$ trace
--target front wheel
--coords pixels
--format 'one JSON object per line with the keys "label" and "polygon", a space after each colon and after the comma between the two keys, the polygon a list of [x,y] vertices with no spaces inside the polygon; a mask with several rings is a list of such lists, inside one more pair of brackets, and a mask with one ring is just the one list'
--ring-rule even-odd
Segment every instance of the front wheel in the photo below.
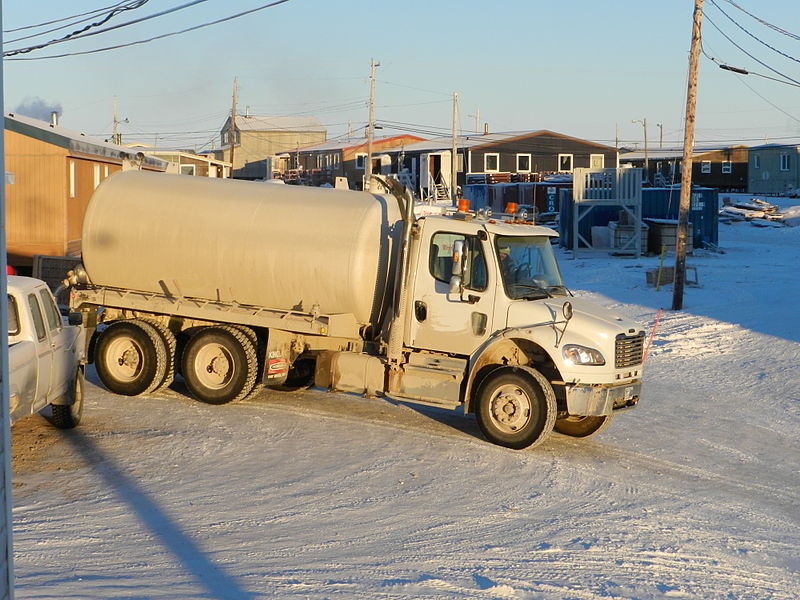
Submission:
{"label": "front wheel", "polygon": [[515,367],[501,367],[489,374],[478,390],[476,410],[478,425],[486,438],[496,444],[515,449],[520,449],[534,446],[542,442],[553,429],[557,411],[554,391],[548,380],[536,370],[530,367],[519,366]]}
{"label": "front wheel", "polygon": [[182,361],[182,373],[187,387],[192,395],[199,400],[211,404],[223,404],[244,398],[252,391],[255,385],[258,372],[258,363],[256,351],[250,338],[237,328],[225,326],[205,327],[189,339],[183,352]]}
{"label": "front wheel", "polygon": [[99,336],[95,350],[95,362],[97,373],[103,384],[111,391],[121,395],[134,396],[151,392],[164,381],[167,370],[167,348],[157,330],[147,322],[136,320],[116,322],[108,326]]}
{"label": "front wheel", "polygon": [[57,428],[64,429],[68,429],[76,427],[80,422],[82,417],[84,401],[84,374],[83,369],[79,367],[76,371],[75,379],[71,391],[71,396],[72,403],[68,405],[51,405],[52,413],[52,422]]}
{"label": "front wheel", "polygon": [[579,438],[588,437],[598,433],[604,429],[611,421],[612,416],[596,416],[574,417],[570,416],[556,421],[554,427],[556,432],[569,436]]}

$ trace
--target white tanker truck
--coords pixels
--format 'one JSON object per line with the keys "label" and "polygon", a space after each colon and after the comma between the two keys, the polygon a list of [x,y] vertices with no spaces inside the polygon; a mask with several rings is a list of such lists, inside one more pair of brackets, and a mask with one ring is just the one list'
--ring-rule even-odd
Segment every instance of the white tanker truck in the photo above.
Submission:
{"label": "white tanker truck", "polygon": [[634,406],[640,397],[645,331],[595,304],[572,297],[563,284],[551,245],[553,231],[515,218],[491,218],[470,213],[414,218],[412,200],[395,182],[384,182],[391,195],[127,171],[115,174],[98,187],[88,206],[83,228],[83,265],[69,274],[72,310],[84,312],[90,357],[104,386],[118,394],[136,396],[170,385],[178,371],[192,397],[219,405],[246,397],[258,385],[294,387],[312,383],[324,388],[472,412],[487,440],[506,447],[525,448],[541,442],[552,430],[582,438],[603,429],[616,411]]}

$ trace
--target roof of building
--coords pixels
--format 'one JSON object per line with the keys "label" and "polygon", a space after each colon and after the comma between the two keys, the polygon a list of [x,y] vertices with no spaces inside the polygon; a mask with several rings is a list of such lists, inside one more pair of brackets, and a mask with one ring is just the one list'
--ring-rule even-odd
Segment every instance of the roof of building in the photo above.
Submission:
{"label": "roof of building", "polygon": [[[300,152],[327,152],[339,150],[353,149],[366,146],[368,142],[366,138],[348,138],[344,140],[333,140],[300,148]],[[413,140],[404,146],[407,147],[420,141],[424,141],[424,139],[414,135],[402,134],[404,135],[387,136],[377,137],[373,138],[373,144],[406,138]]]}
{"label": "roof of building", "polygon": [[[460,149],[476,149],[513,141],[544,136],[553,136],[592,145],[605,150],[616,152],[616,148],[590,141],[547,130],[530,130],[526,131],[517,131],[505,132],[464,134],[457,136],[457,144]],[[453,145],[453,136],[442,136],[405,147],[406,152],[422,152],[452,149]]]}
{"label": "roof of building", "polygon": [[771,143],[755,146],[750,147],[750,150],[779,149],[788,148],[800,148],[800,144],[796,143]]}
{"label": "roof of building", "polygon": [[[237,115],[236,120],[236,128],[241,131],[279,132],[280,131],[303,132],[326,132],[326,129],[318,119],[314,117],[276,116]],[[229,126],[230,118],[229,116],[222,128],[223,132]]]}
{"label": "roof of building", "polygon": [[[107,142],[64,127],[22,115],[11,113],[5,113],[5,129],[66,149],[71,152],[115,160],[132,159],[137,158],[134,150],[113,144]],[[143,164],[156,168],[165,169],[168,163],[155,157],[144,155]]]}
{"label": "roof of building", "polygon": [[[655,149],[648,149],[647,156],[647,160],[680,160],[683,156],[683,150],[676,148],[659,148]],[[738,144],[733,145],[700,147],[695,146],[693,156],[695,156],[710,152],[734,149],[748,149],[745,145]],[[627,152],[620,151],[619,157],[620,163],[645,160],[645,152],[642,150],[636,150]]]}

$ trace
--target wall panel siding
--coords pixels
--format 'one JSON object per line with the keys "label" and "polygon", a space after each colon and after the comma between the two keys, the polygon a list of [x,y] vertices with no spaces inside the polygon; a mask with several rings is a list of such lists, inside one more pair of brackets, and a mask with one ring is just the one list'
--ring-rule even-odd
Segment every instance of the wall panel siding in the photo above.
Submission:
{"label": "wall panel siding", "polygon": [[14,175],[14,183],[6,186],[7,197],[6,208],[7,240],[9,255],[32,256],[31,252],[61,252],[64,244],[64,223],[66,216],[65,199],[68,191],[67,168],[67,149],[6,130],[5,134],[6,156],[6,171]]}

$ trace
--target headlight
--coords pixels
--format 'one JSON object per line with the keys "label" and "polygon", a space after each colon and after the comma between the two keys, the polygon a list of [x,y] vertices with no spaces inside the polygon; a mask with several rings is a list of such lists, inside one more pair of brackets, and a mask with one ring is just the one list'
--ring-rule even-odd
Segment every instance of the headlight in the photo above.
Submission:
{"label": "headlight", "polygon": [[604,365],[605,361],[603,356],[598,350],[578,345],[567,345],[563,347],[563,355],[567,362],[577,365]]}

